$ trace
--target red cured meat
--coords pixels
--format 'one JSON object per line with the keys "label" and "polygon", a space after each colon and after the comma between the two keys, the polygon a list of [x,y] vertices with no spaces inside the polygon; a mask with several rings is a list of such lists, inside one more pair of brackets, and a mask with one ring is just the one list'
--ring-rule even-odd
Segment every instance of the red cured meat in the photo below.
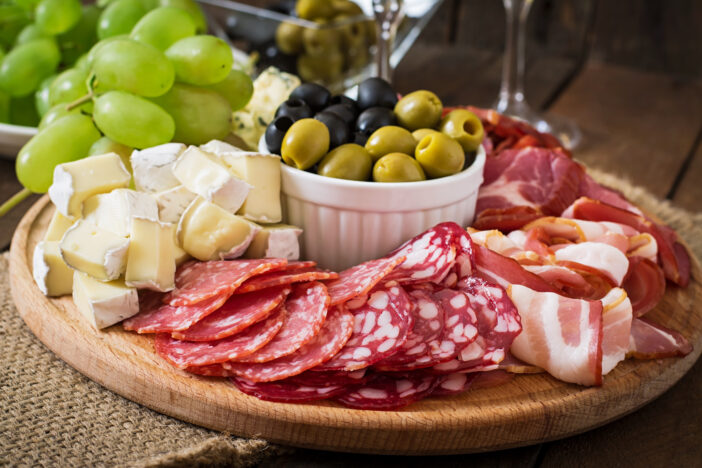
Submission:
{"label": "red cured meat", "polygon": [[391,376],[383,374],[373,374],[366,383],[353,388],[345,393],[338,396],[334,400],[350,408],[372,410],[393,410],[406,406],[431,394],[435,387],[440,381],[440,377],[424,373],[408,373],[402,376]]}
{"label": "red cured meat", "polygon": [[638,359],[654,359],[681,356],[685,356],[691,352],[693,348],[691,344],[680,333],[653,322],[645,318],[634,318],[631,325],[631,333],[629,350],[627,355]]}
{"label": "red cured meat", "polygon": [[233,359],[241,362],[260,363],[274,360],[293,353],[316,336],[325,320],[329,306],[329,297],[325,286],[317,282],[296,284],[285,302],[287,313],[283,327],[275,338],[264,347],[252,354],[245,357]]}
{"label": "red cured meat", "polygon": [[469,277],[458,283],[461,290],[467,294],[471,306],[477,316],[479,335],[485,339],[489,347],[498,348],[509,348],[515,338],[522,330],[520,317],[516,308],[504,289],[498,285],[476,277]]}
{"label": "red cured meat", "polygon": [[640,257],[629,257],[630,265],[622,286],[626,292],[631,302],[633,315],[635,317],[639,317],[645,314],[654,308],[660,301],[665,293],[665,277],[662,270],[658,265],[647,259]]}
{"label": "red cured meat", "polygon": [[341,304],[354,298],[360,296],[367,294],[373,287],[381,281],[394,270],[396,266],[405,260],[401,257],[395,258],[383,258],[375,260],[371,260],[350,268],[341,272],[338,279],[326,283],[331,300],[331,306]]}
{"label": "red cured meat", "polygon": [[549,292],[560,293],[560,291],[544,280],[537,275],[526,270],[515,260],[495,252],[483,246],[475,245],[475,251],[476,267],[478,275],[505,288],[512,284],[519,284],[540,292]]}
{"label": "red cured meat", "polygon": [[452,230],[453,236],[453,243],[456,249],[456,257],[454,265],[441,283],[443,286],[451,288],[455,286],[458,281],[474,274],[476,266],[475,263],[474,244],[472,239],[465,229],[454,223],[443,223],[447,228]]}
{"label": "red cured meat", "polygon": [[231,381],[238,389],[244,393],[258,398],[262,400],[277,402],[303,402],[316,401],[330,398],[343,393],[347,388],[343,385],[336,384],[316,385],[314,386],[294,383],[287,379],[278,381],[271,382],[255,383],[243,378],[236,377],[232,377]]}
{"label": "red cured meat", "polygon": [[478,374],[476,373],[471,374],[463,373],[452,373],[450,374],[442,375],[439,379],[438,383],[432,392],[430,396],[449,396],[462,393],[468,390],[471,386],[473,381]]}
{"label": "red cured meat", "polygon": [[294,353],[269,362],[248,364],[244,363],[228,362],[222,365],[230,374],[245,378],[254,382],[266,382],[279,380],[298,375],[328,360],[338,352],[348,340],[353,331],[353,315],[341,307],[332,307],[322,328],[314,339],[303,346]]}
{"label": "red cured meat", "polygon": [[186,369],[192,366],[203,366],[214,364],[249,355],[267,344],[278,334],[283,325],[286,312],[284,307],[279,307],[275,313],[267,319],[252,326],[240,333],[220,340],[205,342],[194,342],[177,340],[166,334],[160,334],[156,336],[155,347],[157,353],[172,364],[182,369]]}
{"label": "red cured meat", "polygon": [[395,353],[405,343],[413,325],[413,319],[410,311],[412,306],[409,297],[400,285],[387,285],[373,290],[367,299],[358,304],[348,303],[343,306],[354,315],[354,327],[353,334],[344,347],[338,354],[318,368],[324,370],[341,370],[352,371],[367,367]]}
{"label": "red cured meat", "polygon": [[236,288],[250,277],[273,270],[284,268],[288,262],[284,259],[258,259],[252,260],[216,261],[200,262],[195,261],[184,264],[177,270],[175,279],[176,289],[165,296],[164,301],[173,306],[191,305],[205,300],[213,296],[231,295]]}
{"label": "red cured meat", "polygon": [[351,372],[341,371],[320,371],[313,368],[298,375],[291,377],[286,380],[302,385],[306,385],[319,386],[329,384],[340,385],[344,386],[363,383],[366,379],[367,369],[363,369]]}
{"label": "red cured meat", "polygon": [[297,268],[291,270],[277,271],[271,272],[256,276],[245,281],[235,292],[236,294],[253,292],[272,287],[284,285],[288,285],[293,283],[336,279],[339,275],[335,272],[317,269]]}
{"label": "red cured meat", "polygon": [[179,306],[173,306],[168,304],[158,303],[154,300],[154,296],[150,296],[147,303],[140,301],[140,313],[123,322],[123,327],[127,330],[137,331],[139,333],[169,333],[179,330],[184,330],[206,317],[218,309],[226,302],[228,295],[221,294],[211,296],[193,305]]}
{"label": "red cured meat", "polygon": [[266,318],[273,313],[291,291],[290,287],[282,286],[244,294],[236,294],[229,298],[220,308],[186,330],[173,332],[172,337],[180,340],[193,341],[209,341],[221,339],[236,334],[255,323]]}

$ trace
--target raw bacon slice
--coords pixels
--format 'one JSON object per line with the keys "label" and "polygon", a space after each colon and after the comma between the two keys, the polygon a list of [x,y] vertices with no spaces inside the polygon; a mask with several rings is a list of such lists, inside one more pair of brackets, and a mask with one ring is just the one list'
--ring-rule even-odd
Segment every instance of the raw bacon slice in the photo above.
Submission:
{"label": "raw bacon slice", "polygon": [[629,270],[624,280],[623,285],[631,302],[634,316],[638,317],[642,316],[654,308],[660,301],[665,293],[665,277],[663,272],[657,264],[643,257],[632,257],[630,260]]}
{"label": "raw bacon slice", "polygon": [[231,359],[241,362],[254,363],[260,363],[274,360],[293,353],[310,341],[317,335],[325,320],[329,306],[329,296],[325,287],[322,283],[312,282],[295,285],[284,305],[287,312],[283,326],[279,333],[268,344],[257,351],[244,357]]}
{"label": "raw bacon slice", "polygon": [[273,270],[284,268],[288,262],[284,259],[258,259],[256,260],[238,260],[228,261],[188,262],[179,268],[175,276],[176,289],[165,296],[164,301],[175,307],[194,304],[215,296],[230,296],[238,286],[250,277]]}
{"label": "raw bacon slice", "polygon": [[632,319],[632,307],[625,291],[620,288],[614,288],[601,301],[603,306],[603,310],[602,369],[602,374],[605,375],[611,371],[618,363],[625,359],[629,344],[630,334]]}
{"label": "raw bacon slice", "polygon": [[527,271],[515,260],[504,256],[480,245],[476,245],[475,254],[478,275],[505,288],[512,284],[517,284],[525,286],[535,291],[559,293],[560,291],[537,275]]}
{"label": "raw bacon slice", "polygon": [[574,271],[564,266],[558,265],[522,265],[524,269],[537,275],[560,290],[563,294],[571,298],[588,299],[592,300],[599,299],[611,289],[608,283],[606,288],[596,288],[581,275]]}
{"label": "raw bacon slice", "polygon": [[286,311],[284,307],[280,307],[271,317],[250,327],[241,333],[219,340],[207,342],[193,342],[177,340],[166,334],[158,334],[155,341],[155,348],[158,354],[175,366],[184,369],[194,366],[203,366],[219,363],[249,355],[264,346],[273,339],[283,326]]}
{"label": "raw bacon slice", "polygon": [[339,275],[335,272],[318,269],[313,269],[297,268],[292,270],[287,269],[283,271],[275,271],[256,276],[247,280],[236,289],[235,294],[248,293],[272,287],[291,284],[295,283],[336,279]]}
{"label": "raw bacon slice", "polygon": [[412,305],[408,295],[400,285],[387,285],[375,289],[369,296],[367,300],[359,304],[352,304],[348,303],[344,306],[354,315],[354,327],[353,334],[340,352],[317,369],[323,370],[342,370],[351,371],[365,368],[397,352],[403,345],[407,339],[413,324],[413,318],[410,312]]}
{"label": "raw bacon slice", "polygon": [[232,377],[230,380],[238,389],[244,393],[266,401],[281,402],[287,403],[294,402],[303,402],[316,401],[330,398],[340,394],[346,391],[346,387],[340,384],[312,385],[297,384],[286,379],[277,381],[269,382],[256,383],[240,377]]}
{"label": "raw bacon slice", "polygon": [[691,344],[679,332],[669,329],[644,318],[636,318],[632,320],[629,350],[627,355],[639,359],[654,359],[681,356],[685,356],[691,352],[693,348]]}
{"label": "raw bacon slice", "polygon": [[423,373],[408,373],[403,376],[390,376],[382,374],[373,374],[367,382],[335,398],[340,403],[350,408],[372,410],[392,410],[400,408],[430,395],[440,380],[439,376]]}
{"label": "raw bacon slice", "polygon": [[254,382],[266,382],[279,380],[297,375],[328,360],[340,350],[348,340],[353,331],[353,315],[341,307],[332,307],[322,328],[314,339],[303,346],[294,353],[269,362],[252,364],[232,362],[223,363],[222,367],[233,375],[245,378]]}
{"label": "raw bacon slice", "polygon": [[521,318],[523,330],[514,340],[511,351],[517,358],[542,368],[558,379],[583,385],[602,385],[602,303],[598,301],[590,301],[568,298],[552,293],[541,293],[516,284],[509,287],[507,291]]}
{"label": "raw bacon slice", "polygon": [[629,267],[629,261],[625,254],[620,250],[610,245],[598,242],[580,242],[582,243],[572,244],[559,249],[555,253],[555,259],[559,262],[571,262],[586,266],[597,270],[612,280],[613,284],[617,286],[621,285]]}
{"label": "raw bacon slice", "polygon": [[140,301],[140,313],[133,317],[124,321],[122,326],[127,330],[131,330],[141,334],[146,333],[170,333],[175,331],[184,330],[211,314],[221,307],[229,299],[227,294],[208,296],[205,300],[191,305],[177,306],[161,303],[155,305],[152,295],[148,305]]}
{"label": "raw bacon slice", "polygon": [[332,306],[344,303],[356,297],[365,295],[375,286],[394,270],[398,265],[404,261],[404,257],[395,257],[393,258],[383,258],[375,260],[371,260],[343,271],[339,275],[338,279],[326,283],[331,300],[330,306]]}
{"label": "raw bacon slice", "polygon": [[173,338],[189,341],[209,341],[222,339],[240,332],[253,324],[266,318],[274,312],[276,308],[280,306],[290,292],[290,287],[282,286],[245,294],[236,294],[229,298],[219,309],[193,325],[189,328],[181,331],[176,331],[171,334]]}

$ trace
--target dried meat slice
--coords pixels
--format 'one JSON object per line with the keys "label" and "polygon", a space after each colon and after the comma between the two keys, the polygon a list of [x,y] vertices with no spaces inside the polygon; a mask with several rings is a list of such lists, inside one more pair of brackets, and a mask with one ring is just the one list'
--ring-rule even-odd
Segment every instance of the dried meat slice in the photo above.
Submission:
{"label": "dried meat slice", "polygon": [[222,339],[240,332],[250,326],[268,317],[281,305],[292,289],[286,286],[282,286],[244,294],[236,294],[231,297],[217,310],[187,329],[173,332],[172,337],[180,340],[193,341],[209,341]]}
{"label": "dried meat slice", "polygon": [[474,373],[470,374],[466,373],[452,373],[440,376],[438,383],[432,392],[430,396],[437,396],[441,397],[454,395],[462,393],[468,390],[471,386],[473,381],[478,374]]}
{"label": "dried meat slice", "polygon": [[359,385],[336,397],[336,401],[350,408],[370,410],[393,410],[406,406],[431,394],[435,387],[440,382],[441,377],[425,373],[416,372],[399,375],[373,374],[366,383]]}
{"label": "dried meat slice", "polygon": [[305,268],[297,268],[290,270],[276,271],[258,275],[247,280],[236,289],[235,294],[248,293],[268,288],[284,285],[289,285],[294,283],[315,281],[330,280],[336,279],[339,275],[335,272],[326,270]]}
{"label": "dried meat slice", "polygon": [[223,294],[211,296],[195,304],[182,306],[175,306],[156,302],[153,295],[140,302],[140,313],[123,322],[123,327],[127,330],[135,331],[140,334],[147,333],[170,333],[175,331],[184,330],[216,311],[227,301],[229,295]]}
{"label": "dried meat slice", "polygon": [[648,259],[640,257],[631,257],[630,262],[629,269],[622,285],[631,301],[634,315],[636,318],[642,316],[654,308],[660,301],[665,293],[666,284],[663,270],[655,263]]}
{"label": "dried meat slice", "polygon": [[676,331],[655,323],[645,318],[636,318],[632,320],[631,331],[630,344],[627,356],[633,357],[637,359],[655,359],[680,356],[684,356],[690,353],[693,348],[686,338]]}
{"label": "dried meat slice", "polygon": [[325,286],[318,282],[296,284],[284,303],[287,313],[283,327],[274,339],[255,353],[233,360],[250,363],[261,363],[274,360],[293,353],[316,336],[325,320],[329,306],[329,297]]}
{"label": "dried meat slice", "polygon": [[359,296],[364,296],[374,287],[396,268],[399,264],[403,262],[405,258],[399,257],[392,258],[384,258],[368,261],[345,270],[340,273],[338,279],[326,283],[331,300],[332,306],[344,303]]}
{"label": "dried meat slice", "polygon": [[331,398],[344,392],[346,388],[344,385],[337,384],[313,385],[298,384],[287,379],[277,381],[256,383],[240,377],[232,377],[230,380],[238,389],[244,393],[266,401],[281,402],[285,403],[296,402],[305,402],[322,400]]}

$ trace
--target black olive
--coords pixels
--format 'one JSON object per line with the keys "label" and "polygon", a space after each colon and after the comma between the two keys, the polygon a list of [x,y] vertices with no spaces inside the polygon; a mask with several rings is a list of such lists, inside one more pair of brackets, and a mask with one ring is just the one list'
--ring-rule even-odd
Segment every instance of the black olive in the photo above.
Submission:
{"label": "black olive", "polygon": [[329,91],[323,86],[313,83],[304,83],[293,90],[288,99],[299,99],[305,102],[314,112],[318,112],[328,106],[331,95]]}
{"label": "black olive", "polygon": [[357,116],[357,113],[347,106],[342,104],[335,104],[337,105],[332,105],[326,108],[323,112],[328,113],[332,113],[336,115],[344,121],[349,127],[353,126]]}
{"label": "black olive", "polygon": [[329,106],[340,105],[344,105],[348,107],[357,115],[359,111],[357,101],[345,95],[336,95],[331,98]]}
{"label": "black olive", "polygon": [[357,144],[364,147],[370,135],[363,132],[358,132],[358,131],[353,134],[352,144],[353,143]]}
{"label": "black olive", "polygon": [[293,122],[305,118],[310,118],[313,116],[313,112],[305,102],[299,99],[288,99],[281,104],[276,111],[275,117],[286,116],[291,118]]}
{"label": "black olive", "polygon": [[359,116],[356,123],[356,130],[370,135],[376,130],[381,127],[391,125],[396,125],[396,116],[392,110],[384,107],[372,107],[363,111]]}
{"label": "black olive", "polygon": [[396,93],[388,82],[380,78],[369,78],[360,83],[358,90],[358,106],[363,110],[374,107],[383,107],[393,109],[398,101]]}
{"label": "black olive", "polygon": [[287,116],[281,116],[275,118],[268,126],[266,129],[264,138],[269,152],[275,154],[280,154],[282,142],[288,129],[292,126],[293,120]]}
{"label": "black olive", "polygon": [[339,146],[348,142],[350,138],[351,134],[349,127],[340,117],[335,114],[324,111],[315,115],[315,119],[325,124],[329,131],[330,139],[330,149]]}
{"label": "black olive", "polygon": [[277,12],[283,14],[287,15],[294,16],[295,10],[296,0],[281,0],[266,8],[268,10]]}

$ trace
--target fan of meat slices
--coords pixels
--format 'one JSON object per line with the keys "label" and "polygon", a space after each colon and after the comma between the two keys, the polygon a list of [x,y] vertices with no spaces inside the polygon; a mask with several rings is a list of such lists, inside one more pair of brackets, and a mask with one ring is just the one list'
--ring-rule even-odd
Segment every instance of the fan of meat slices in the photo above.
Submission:
{"label": "fan of meat slices", "polygon": [[672,230],[654,222],[617,192],[598,185],[554,138],[492,111],[470,108],[484,121],[488,157],[473,226],[466,230],[454,223],[441,223],[410,240],[385,257],[363,263],[338,274],[316,268],[312,262],[288,262],[278,259],[193,262],[181,266],[176,274],[176,290],[166,294],[147,292],[140,296],[141,312],[123,323],[126,330],[156,334],[155,347],[159,355],[178,368],[203,376],[226,377],[242,392],[268,401],[297,402],[331,399],[351,408],[385,410],[401,407],[426,397],[452,395],[473,388],[503,383],[515,373],[547,372],[562,381],[590,386],[603,384],[603,377],[627,357],[646,359],[687,355],[692,348],[683,336],[642,317],[662,299],[668,280],[684,288],[690,277],[690,258]]}

